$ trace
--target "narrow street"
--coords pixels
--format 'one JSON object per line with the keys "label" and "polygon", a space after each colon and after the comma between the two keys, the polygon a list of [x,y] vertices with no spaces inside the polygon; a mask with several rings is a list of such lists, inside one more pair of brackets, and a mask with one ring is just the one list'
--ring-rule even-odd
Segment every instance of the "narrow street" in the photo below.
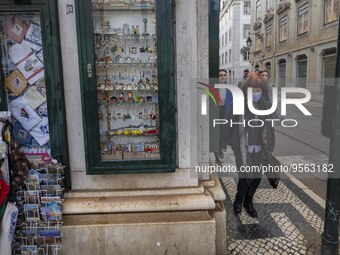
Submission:
{"label": "narrow street", "polygon": [[[315,102],[306,103],[306,107],[312,114],[312,116],[304,116],[299,109],[294,106],[288,106],[286,119],[296,119],[298,122],[298,126],[293,128],[278,127],[276,133],[276,144],[274,153],[284,165],[301,164],[312,164],[319,165],[328,164],[330,139],[321,134],[322,108],[322,103]],[[323,199],[326,197],[326,187],[327,173],[307,173],[305,172],[301,174],[293,174],[310,189]]]}

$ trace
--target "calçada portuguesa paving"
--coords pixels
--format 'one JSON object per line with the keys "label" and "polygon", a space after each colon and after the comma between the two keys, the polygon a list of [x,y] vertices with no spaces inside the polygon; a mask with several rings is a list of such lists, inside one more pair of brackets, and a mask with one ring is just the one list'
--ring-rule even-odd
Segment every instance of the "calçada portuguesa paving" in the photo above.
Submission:
{"label": "cal\u00e7ada portuguesa paving", "polygon": [[304,254],[312,255],[320,253],[321,235],[323,231],[324,221],[324,200],[314,198],[318,196],[310,196],[310,190],[306,193],[306,187],[301,187],[293,176],[282,176],[278,189],[273,189],[264,176],[254,198],[254,205],[259,215],[258,219],[250,218],[243,208],[241,215],[234,215],[232,205],[236,193],[237,175],[233,174],[228,176],[224,175],[220,175],[220,180],[224,189],[227,198],[225,204],[227,215],[227,255],[248,255],[269,254],[273,255]]}

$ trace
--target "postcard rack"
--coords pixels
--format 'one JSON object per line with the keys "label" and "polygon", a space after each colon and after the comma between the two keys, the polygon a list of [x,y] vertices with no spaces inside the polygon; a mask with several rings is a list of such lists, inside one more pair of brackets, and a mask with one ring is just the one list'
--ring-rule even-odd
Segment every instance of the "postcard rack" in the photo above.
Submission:
{"label": "postcard rack", "polygon": [[62,236],[59,228],[63,224],[62,219],[63,185],[63,178],[64,170],[62,165],[58,163],[49,163],[38,169],[31,169],[25,179],[25,189],[17,192],[16,196],[18,204],[19,212],[18,220],[13,245],[13,254],[22,255],[58,255],[62,247]]}

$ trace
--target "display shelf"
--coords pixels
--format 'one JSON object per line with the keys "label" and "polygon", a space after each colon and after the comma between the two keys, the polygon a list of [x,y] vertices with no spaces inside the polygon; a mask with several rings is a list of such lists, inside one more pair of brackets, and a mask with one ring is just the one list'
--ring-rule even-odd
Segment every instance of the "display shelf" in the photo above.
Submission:
{"label": "display shelf", "polygon": [[135,67],[157,67],[157,66],[156,62],[146,62],[132,63],[119,63],[101,62],[96,62],[96,65],[100,65],[99,66],[103,65],[107,65],[111,67],[127,67],[131,66]]}
{"label": "display shelf", "polygon": [[[156,34],[155,10],[154,1],[150,1],[150,4],[133,2],[117,4],[107,4],[98,0],[93,6],[95,10],[93,15],[94,35],[96,75],[96,87],[97,91],[101,148],[101,155],[103,160],[130,160],[147,159],[146,154],[157,150],[159,153],[159,129],[158,76]],[[124,13],[119,12],[124,9]]]}
{"label": "display shelf", "polygon": [[114,137],[130,137],[134,138],[135,136],[135,138],[146,137],[144,136],[151,137],[156,137],[159,135],[157,134],[143,135],[144,134],[138,135],[131,135],[133,134],[129,135],[121,135],[113,134],[109,133],[109,136]]}
{"label": "display shelf", "polygon": [[153,160],[157,160],[160,158],[160,154],[158,153],[137,152],[124,152],[126,153],[119,154],[119,156],[111,154],[106,154],[102,155],[102,159],[108,161],[118,161],[126,159],[131,159],[146,160],[150,159]]}
{"label": "display shelf", "polygon": [[131,34],[127,35],[120,33],[115,32],[111,30],[111,31],[104,32],[99,30],[95,30],[94,33],[95,36],[108,36],[113,39],[122,40],[120,39],[129,40],[140,39],[145,40],[146,38],[155,39],[156,39],[156,34],[143,34],[135,35]]}
{"label": "display shelf", "polygon": [[145,6],[127,5],[123,5],[105,4],[95,4],[94,2],[93,7],[94,14],[95,12],[110,11],[138,11],[142,12],[149,11],[154,12],[155,10],[154,6]]}
{"label": "display shelf", "polygon": [[[125,102],[123,103],[109,103],[108,105],[109,107],[126,106],[139,107],[149,105],[154,105],[156,106],[160,103],[156,102],[142,102],[144,103],[135,102],[131,103]],[[122,91],[120,90],[111,90],[114,91]]]}

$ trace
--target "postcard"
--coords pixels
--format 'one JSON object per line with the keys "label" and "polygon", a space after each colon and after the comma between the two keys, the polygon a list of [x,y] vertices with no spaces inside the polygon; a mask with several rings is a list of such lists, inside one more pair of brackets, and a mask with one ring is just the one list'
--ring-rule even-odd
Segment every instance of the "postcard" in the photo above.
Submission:
{"label": "postcard", "polygon": [[63,190],[61,186],[62,185],[41,185],[42,192],[43,196],[58,196],[62,195],[62,190]]}
{"label": "postcard", "polygon": [[22,245],[21,248],[21,254],[24,255],[32,255],[37,254],[38,250],[38,246],[36,245]]}
{"label": "postcard", "polygon": [[38,179],[34,178],[27,178],[24,182],[26,185],[26,189],[29,190],[40,190],[40,184]]}
{"label": "postcard", "polygon": [[41,197],[41,203],[43,203],[44,204],[53,202],[57,204],[61,205],[62,201],[61,197],[59,196],[43,196],[45,197]]}
{"label": "postcard", "polygon": [[57,244],[61,244],[61,235],[60,230],[41,230],[39,233],[40,236],[39,237],[37,241],[38,243],[38,245],[45,245],[49,244],[50,245]]}
{"label": "postcard", "polygon": [[41,173],[40,173],[36,170],[35,169],[31,169],[29,172],[29,178],[33,178],[41,180],[42,176],[41,177]]}
{"label": "postcard", "polygon": [[42,180],[42,184],[47,185],[56,185],[60,184],[61,180],[62,182],[61,174],[42,174],[41,177]]}
{"label": "postcard", "polygon": [[41,207],[41,215],[44,221],[57,221],[62,220],[62,216],[61,207],[55,203],[51,202],[53,203],[49,203],[47,206]]}
{"label": "postcard", "polygon": [[39,191],[37,190],[31,190],[27,191],[24,191],[24,199],[26,204],[40,204],[39,197]]}
{"label": "postcard", "polygon": [[39,207],[38,204],[25,204],[24,207],[24,213],[27,221],[40,221],[39,211]]}

